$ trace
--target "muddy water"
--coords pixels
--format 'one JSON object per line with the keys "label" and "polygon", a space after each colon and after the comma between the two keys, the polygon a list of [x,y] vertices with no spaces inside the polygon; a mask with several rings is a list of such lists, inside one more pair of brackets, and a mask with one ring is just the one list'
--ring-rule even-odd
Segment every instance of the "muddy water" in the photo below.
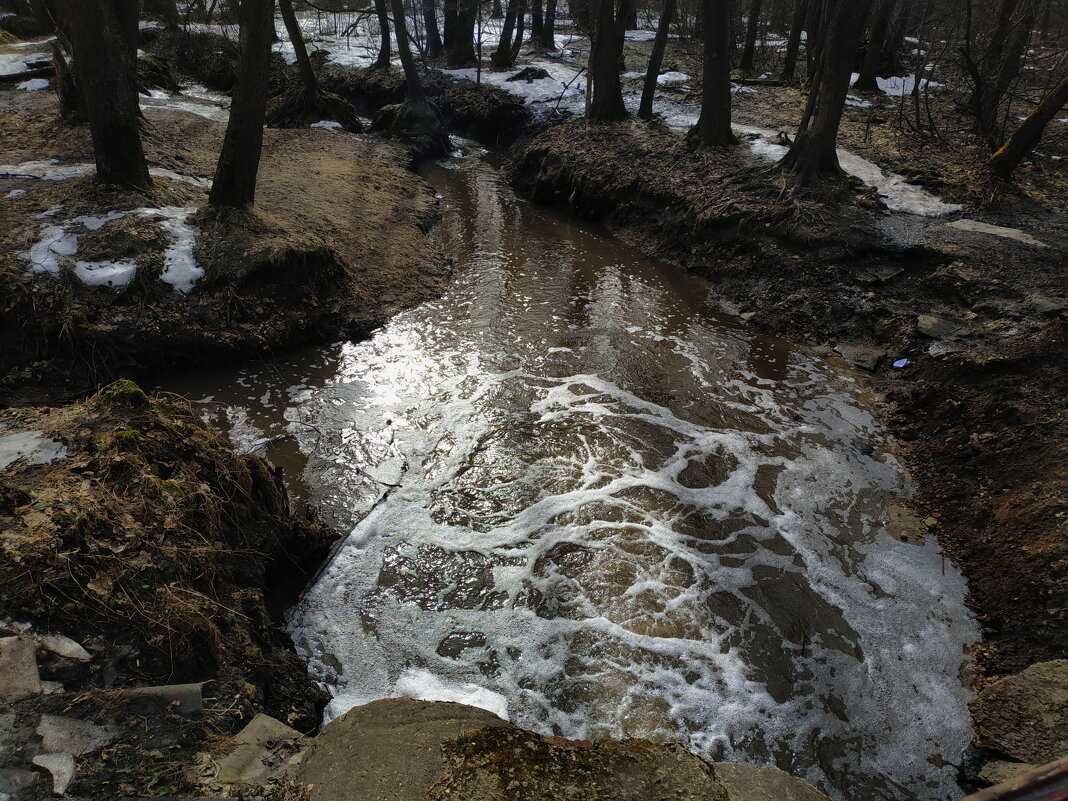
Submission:
{"label": "muddy water", "polygon": [[371,699],[399,695],[477,703],[532,729],[575,737],[630,736],[677,740],[710,757],[772,763],[815,782],[839,798],[942,799],[956,797],[954,764],[970,737],[958,668],[975,631],[963,607],[964,582],[944,566],[935,546],[900,543],[884,530],[888,503],[908,492],[907,480],[868,413],[861,388],[844,369],[714,315],[704,283],[643,258],[607,236],[515,199],[489,157],[475,153],[427,168],[427,176],[443,195],[439,242],[457,263],[456,281],[446,297],[399,316],[368,341],[319,349],[232,375],[204,374],[169,387],[211,400],[204,408],[229,426],[236,442],[282,463],[295,489],[351,533],[291,617],[291,632],[314,673],[332,691],[331,716]]}

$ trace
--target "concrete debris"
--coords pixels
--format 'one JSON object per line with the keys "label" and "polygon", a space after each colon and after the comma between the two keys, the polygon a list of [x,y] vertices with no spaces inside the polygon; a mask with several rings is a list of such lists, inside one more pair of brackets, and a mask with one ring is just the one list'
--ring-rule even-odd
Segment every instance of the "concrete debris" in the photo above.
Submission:
{"label": "concrete debris", "polygon": [[91,654],[75,641],[63,635],[51,634],[42,636],[38,640],[40,647],[65,658],[86,662],[92,659]]}
{"label": "concrete debris", "polygon": [[128,697],[151,699],[158,701],[164,706],[174,703],[178,705],[177,710],[180,714],[189,715],[203,711],[203,699],[202,694],[203,682],[127,689],[120,691]]}
{"label": "concrete debris", "polygon": [[299,761],[291,749],[287,750],[286,746],[302,742],[304,738],[299,732],[271,717],[260,713],[240,732],[232,740],[234,747],[227,756],[218,761],[219,769],[216,780],[224,784],[246,783],[261,784],[269,777],[283,775]]}
{"label": "concrete debris", "polygon": [[64,795],[75,774],[75,760],[71,754],[46,753],[34,756],[32,763],[49,771],[53,778],[53,792],[58,795]]}
{"label": "concrete debris", "polygon": [[0,637],[0,699],[9,702],[15,702],[42,693],[42,688],[36,661],[35,646],[32,640],[24,637]]}
{"label": "concrete debris", "polygon": [[36,731],[37,735],[41,737],[43,749],[48,752],[63,752],[79,756],[102,748],[114,740],[117,735],[114,730],[77,719],[45,714],[41,719]]}

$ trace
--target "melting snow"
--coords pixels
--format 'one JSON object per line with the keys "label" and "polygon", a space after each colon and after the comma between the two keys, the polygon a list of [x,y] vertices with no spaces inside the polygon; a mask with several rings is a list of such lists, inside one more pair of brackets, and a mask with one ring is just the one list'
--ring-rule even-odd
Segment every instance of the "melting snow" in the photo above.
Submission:
{"label": "melting snow", "polygon": [[657,75],[657,84],[661,86],[667,86],[681,84],[690,80],[690,76],[680,71],[668,71]]}
{"label": "melting snow", "polygon": [[319,128],[329,130],[340,130],[344,128],[340,122],[332,120],[321,120],[310,125],[311,128]]}
{"label": "melting snow", "polygon": [[14,189],[9,192],[6,196],[8,198],[13,198],[18,197],[26,193],[26,190],[22,189]]}
{"label": "melting snow", "polygon": [[118,262],[110,261],[92,262],[78,261],[75,266],[74,272],[83,283],[90,286],[99,286],[122,287],[128,285],[133,279],[137,269],[137,263],[127,260]]}
{"label": "melting snow", "polygon": [[39,465],[48,464],[65,457],[67,453],[67,447],[60,442],[47,437],[41,431],[25,431],[0,436],[0,469],[6,468],[20,459],[26,459],[28,465]]}
{"label": "melting snow", "polygon": [[16,88],[23,91],[39,91],[47,88],[50,84],[49,80],[45,78],[33,78],[20,83]]}
{"label": "melting snow", "polygon": [[60,165],[57,159],[51,159],[46,161],[29,161],[16,165],[0,165],[0,178],[32,178],[56,181],[68,180],[86,175],[94,171],[95,167],[91,164],[80,164]]}
{"label": "melting snow", "polygon": [[[141,208],[124,211],[112,211],[103,216],[82,215],[61,224],[50,224],[42,227],[40,239],[26,252],[17,255],[30,262],[30,272],[57,275],[61,272],[60,258],[75,256],[78,250],[78,236],[66,230],[73,226],[80,226],[91,231],[99,230],[106,223],[132,215],[161,218],[160,228],[168,235],[170,242],[164,253],[164,268],[159,279],[173,286],[176,291],[187,294],[204,272],[198,265],[193,254],[196,238],[201,231],[188,223],[188,219],[195,211],[194,207],[167,206],[159,208]],[[72,271],[85,285],[119,287],[127,286],[136,274],[137,264],[132,260],[113,261],[108,260],[96,262],[78,261]]]}

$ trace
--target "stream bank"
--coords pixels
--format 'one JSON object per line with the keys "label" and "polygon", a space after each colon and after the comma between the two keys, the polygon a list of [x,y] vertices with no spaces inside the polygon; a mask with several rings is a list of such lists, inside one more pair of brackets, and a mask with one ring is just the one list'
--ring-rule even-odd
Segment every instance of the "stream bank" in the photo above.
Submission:
{"label": "stream bank", "polygon": [[[857,190],[851,201],[833,205],[811,198],[781,202],[774,176],[737,151],[689,151],[676,133],[656,124],[587,125],[577,122],[552,128],[521,148],[509,165],[514,185],[535,199],[607,223],[617,234],[651,254],[679,264],[708,279],[729,308],[762,329],[820,343],[872,373],[884,401],[877,407],[917,482],[916,508],[947,554],[969,579],[971,600],[983,625],[984,641],[976,651],[979,686],[1037,663],[1068,656],[1068,469],[1068,395],[1065,391],[1068,269],[1063,259],[1068,235],[1058,211],[1025,200],[976,213],[981,223],[1004,226],[995,236],[973,226],[882,212],[872,190]],[[1026,234],[1011,228],[1025,222]]]}
{"label": "stream bank", "polygon": [[101,186],[92,177],[92,152],[87,129],[61,123],[53,93],[1,92],[0,146],[5,154],[0,183],[7,196],[0,224],[0,307],[4,308],[0,349],[0,400],[7,405],[68,397],[121,376],[140,376],[163,366],[263,357],[281,349],[340,336],[361,337],[397,312],[438,294],[448,280],[448,266],[424,235],[436,216],[436,201],[430,188],[407,170],[405,150],[376,138],[355,139],[319,129],[267,129],[255,211],[222,213],[206,209],[206,192],[225,128],[225,118],[207,119],[219,106],[188,101],[195,113],[146,103],[145,146],[156,184],[147,194]]}

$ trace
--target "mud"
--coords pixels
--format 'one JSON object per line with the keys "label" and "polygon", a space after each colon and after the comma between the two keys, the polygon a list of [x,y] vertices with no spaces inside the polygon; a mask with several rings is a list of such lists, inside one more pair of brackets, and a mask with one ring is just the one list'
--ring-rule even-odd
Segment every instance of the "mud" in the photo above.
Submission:
{"label": "mud", "polygon": [[[206,189],[163,177],[149,194],[100,186],[88,175],[68,181],[4,179],[3,190],[22,189],[25,193],[6,201],[0,221],[0,307],[6,309],[0,329],[0,369],[4,402],[62,397],[124,375],[138,376],[166,364],[208,362],[268,354],[281,348],[343,335],[361,336],[394,314],[439,293],[447,277],[447,265],[424,236],[437,211],[431,188],[404,169],[407,153],[380,141],[359,141],[327,130],[267,130],[254,212],[216,214],[206,209]],[[205,273],[188,295],[149,278],[159,272],[167,242],[157,226],[129,216],[80,235],[78,259],[91,258],[95,249],[104,258],[134,258],[140,266],[137,279],[121,289],[83,285],[66,267],[56,276],[29,273],[22,254],[39,239],[44,224],[139,207],[198,207],[189,222],[200,231],[192,254]],[[55,158],[67,163],[93,163],[87,130],[61,124],[51,94],[6,93],[1,100],[8,110],[0,124],[0,148],[10,164]],[[152,109],[146,126],[145,145],[150,163],[202,184],[213,172],[225,125],[190,114]],[[37,216],[58,206],[63,209],[45,220]]]}
{"label": "mud", "polygon": [[885,215],[871,192],[855,188],[839,201],[786,195],[773,172],[747,161],[747,150],[691,152],[677,134],[654,124],[587,125],[573,122],[541,134],[518,153],[510,166],[515,185],[535,198],[608,223],[616,232],[655,256],[679,263],[710,280],[727,306],[762,328],[834,347],[872,371],[884,399],[879,408],[918,484],[917,507],[945,551],[969,578],[972,602],[984,627],[984,641],[977,654],[980,683],[1068,653],[1068,508],[1066,366],[1066,233],[1056,211],[1025,197],[967,215],[1003,225],[1019,224],[1049,247],[1041,248],[992,237],[958,234],[941,221]]}

